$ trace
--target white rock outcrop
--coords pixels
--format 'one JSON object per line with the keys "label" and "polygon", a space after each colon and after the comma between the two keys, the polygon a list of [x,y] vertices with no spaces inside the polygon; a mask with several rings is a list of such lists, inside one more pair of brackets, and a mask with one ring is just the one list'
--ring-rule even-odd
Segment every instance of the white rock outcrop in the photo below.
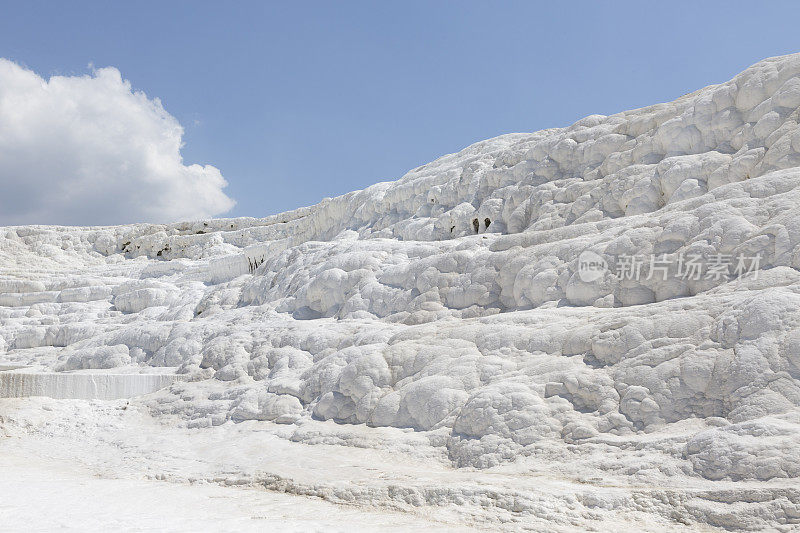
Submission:
{"label": "white rock outcrop", "polygon": [[[0,359],[57,370],[172,365],[189,378],[151,401],[154,412],[180,416],[191,428],[252,419],[290,424],[311,417],[347,424],[409,428],[427,432],[457,466],[491,467],[538,453],[559,464],[587,462],[602,470],[656,482],[664,476],[751,483],[799,478],[800,411],[800,54],[764,60],[723,84],[707,87],[671,102],[608,116],[591,115],[568,127],[488,139],[411,171],[402,178],[264,219],[220,219],[164,225],[75,228],[37,226],[0,228]],[[795,524],[800,516],[800,495],[779,485],[781,505],[767,504],[756,526]],[[609,266],[594,280],[582,275],[579,256],[589,250]],[[698,512],[693,519],[722,527],[737,527],[733,523]],[[690,260],[703,270],[698,277],[685,275]],[[640,258],[635,274],[625,268]]]}

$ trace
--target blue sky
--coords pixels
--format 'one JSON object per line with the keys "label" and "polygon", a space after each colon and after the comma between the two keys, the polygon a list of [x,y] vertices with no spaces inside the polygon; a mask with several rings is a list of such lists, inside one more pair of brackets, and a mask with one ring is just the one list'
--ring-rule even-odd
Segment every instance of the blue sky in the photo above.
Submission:
{"label": "blue sky", "polygon": [[45,76],[88,74],[90,63],[97,67],[114,66],[139,90],[158,99],[185,128],[183,155],[186,162],[215,165],[229,182],[226,194],[238,201],[229,216],[265,216],[400,176],[410,169],[479,140],[502,134],[567,125],[590,113],[608,114],[671,99],[709,84],[724,81],[764,57],[800,51],[799,2],[474,2],[470,1],[398,2],[0,2],[0,55]]}

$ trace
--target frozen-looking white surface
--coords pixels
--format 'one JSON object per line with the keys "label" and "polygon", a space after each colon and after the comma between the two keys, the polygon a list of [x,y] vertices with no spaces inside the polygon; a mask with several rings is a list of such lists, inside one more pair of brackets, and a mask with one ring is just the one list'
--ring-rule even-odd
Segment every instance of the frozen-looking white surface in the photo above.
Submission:
{"label": "frozen-looking white surface", "polygon": [[[764,60],[725,83],[702,89],[671,102],[609,116],[592,115],[567,128],[500,136],[410,171],[405,177],[265,219],[220,219],[173,224],[83,228],[42,226],[0,227],[0,364],[30,365],[37,372],[89,371],[148,372],[154,367],[176,367],[186,381],[129,403],[164,426],[164,446],[179,451],[161,457],[153,469],[180,473],[187,441],[213,442],[220,458],[261,437],[228,471],[210,457],[193,477],[218,482],[249,471],[248,484],[389,509],[446,509],[452,523],[519,528],[643,527],[655,528],[790,529],[800,523],[800,223],[800,54]],[[127,456],[153,457],[155,436],[145,444],[85,411],[54,408],[46,421],[26,408],[2,422],[13,439],[58,439],[84,424],[97,425],[93,438],[124,448]],[[282,444],[308,459],[323,454],[328,464],[356,450],[369,458],[353,469],[307,480],[308,472],[256,464]],[[579,256],[589,250],[610,267],[593,280],[580,275]],[[665,271],[645,260],[638,276],[618,275],[631,256],[662,259]],[[427,468],[403,473],[393,485],[393,464],[425,460]],[[696,279],[685,276],[684,258],[693,258],[708,269]],[[759,259],[752,272],[733,276],[736,257]],[[714,276],[710,266],[724,256],[733,262],[730,271]],[[371,467],[379,474],[363,479],[358,472]],[[114,472],[111,459],[101,468]]]}
{"label": "frozen-looking white surface", "polygon": [[158,374],[150,374],[68,373],[9,371],[0,371],[0,398],[43,396],[60,399],[87,399],[110,400],[135,397],[157,391],[178,380],[181,376]]}
{"label": "frozen-looking white surface", "polygon": [[161,481],[123,477],[105,478],[71,463],[38,456],[33,462],[30,452],[20,454],[4,449],[3,475],[0,479],[0,530],[38,532],[65,531],[106,533],[112,531],[212,531],[261,532],[265,531],[320,532],[348,532],[359,529],[405,532],[454,531],[452,527],[430,520],[388,512],[372,512],[353,506],[340,506],[310,497],[210,484],[190,485],[166,483]]}

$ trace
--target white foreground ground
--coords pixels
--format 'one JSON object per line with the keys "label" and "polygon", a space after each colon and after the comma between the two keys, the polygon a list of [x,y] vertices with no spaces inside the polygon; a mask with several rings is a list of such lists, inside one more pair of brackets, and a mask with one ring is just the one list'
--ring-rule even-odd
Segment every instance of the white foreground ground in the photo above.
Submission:
{"label": "white foreground ground", "polygon": [[27,449],[18,455],[14,448],[3,448],[3,477],[0,482],[0,530],[38,532],[63,531],[89,532],[126,531],[326,531],[346,532],[356,529],[398,531],[452,531],[456,529],[430,520],[388,512],[370,512],[362,509],[327,503],[319,499],[260,490],[218,486],[214,484],[187,485],[132,478],[104,477],[102,473],[72,463],[32,453]]}
{"label": "white foreground ground", "polygon": [[215,529],[267,519],[279,528],[468,528],[550,530],[792,530],[800,525],[800,67],[800,54],[764,60],[728,82],[699,90],[672,102],[608,116],[592,115],[567,128],[500,136],[415,169],[400,179],[265,219],[226,219],[159,225],[77,228],[36,226],[0,228],[0,366],[0,397],[43,391],[57,398],[0,398],[0,511],[4,524],[81,527],[92,515],[87,497],[123,530],[150,527],[135,518],[152,510],[151,524],[182,530]]}

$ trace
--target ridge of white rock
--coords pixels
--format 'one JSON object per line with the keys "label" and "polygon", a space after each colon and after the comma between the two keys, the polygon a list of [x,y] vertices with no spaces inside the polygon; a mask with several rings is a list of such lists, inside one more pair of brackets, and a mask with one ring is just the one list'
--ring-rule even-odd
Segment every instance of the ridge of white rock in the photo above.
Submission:
{"label": "ridge of white rock", "polygon": [[[0,228],[0,363],[32,365],[42,371],[176,366],[189,379],[145,400],[153,412],[194,428],[255,419],[297,426],[290,439],[312,442],[317,437],[302,429],[310,419],[423,431],[454,465],[490,468],[531,457],[546,457],[563,472],[585,469],[680,488],[682,479],[769,483],[800,478],[800,234],[800,54],[763,60],[724,84],[710,86],[670,102],[608,116],[591,115],[569,127],[492,138],[413,170],[401,178],[265,219],[220,219],[173,224],[83,228],[38,226]],[[773,496],[750,504],[757,516],[754,527],[786,525],[800,521],[800,492],[781,485],[767,485]],[[759,259],[747,275],[681,277],[682,258],[693,257],[706,266],[721,257]],[[734,495],[687,519],[723,527],[742,526],[720,509],[744,500]],[[597,280],[585,281],[579,273],[579,255],[588,250],[610,266]],[[659,257],[668,264],[663,274],[645,261],[636,278],[617,275],[630,256]]]}
{"label": "ridge of white rock", "polygon": [[135,397],[155,392],[166,387],[183,377],[175,375],[158,373],[150,374],[131,373],[119,374],[103,372],[74,373],[58,372],[30,372],[14,369],[4,370],[0,367],[0,398],[43,397],[62,399],[112,400]]}

